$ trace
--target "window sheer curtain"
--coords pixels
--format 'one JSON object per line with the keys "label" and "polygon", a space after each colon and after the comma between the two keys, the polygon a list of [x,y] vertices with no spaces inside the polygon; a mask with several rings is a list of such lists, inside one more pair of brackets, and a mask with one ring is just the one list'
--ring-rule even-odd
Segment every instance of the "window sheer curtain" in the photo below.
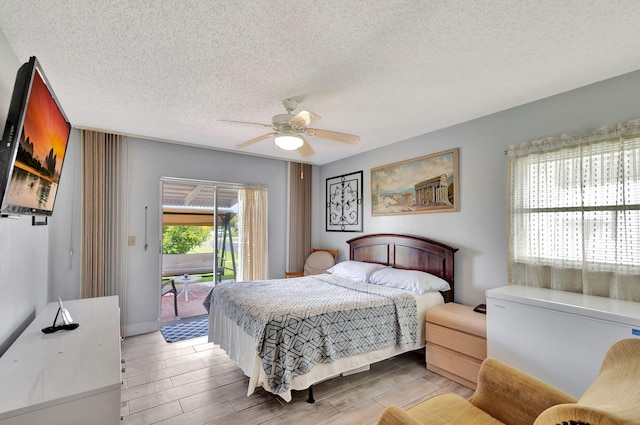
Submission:
{"label": "window sheer curtain", "polygon": [[307,257],[311,252],[311,214],[312,192],[311,165],[290,162],[289,165],[289,178],[290,182],[289,197],[289,244],[288,263],[287,270],[292,271],[302,271]]}
{"label": "window sheer curtain", "polygon": [[241,187],[238,192],[238,276],[240,281],[259,280],[268,279],[269,274],[268,261],[268,190],[263,187]]}
{"label": "window sheer curtain", "polygon": [[509,234],[509,283],[527,285],[635,301],[640,301],[640,119],[602,128],[589,135],[566,135],[528,142],[509,148],[508,216]]}
{"label": "window sheer curtain", "polygon": [[127,255],[126,246],[127,225],[128,141],[127,137],[82,129],[82,217],[81,298],[119,295],[123,321],[126,310]]}

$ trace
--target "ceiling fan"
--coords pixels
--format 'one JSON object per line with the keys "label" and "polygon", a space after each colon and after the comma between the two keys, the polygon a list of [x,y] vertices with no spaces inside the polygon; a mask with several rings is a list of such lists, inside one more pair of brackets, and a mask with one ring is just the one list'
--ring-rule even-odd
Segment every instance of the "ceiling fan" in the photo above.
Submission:
{"label": "ceiling fan", "polygon": [[308,157],[315,153],[303,135],[346,143],[355,144],[360,141],[359,136],[327,130],[311,128],[307,126],[321,118],[319,116],[309,111],[303,110],[294,115],[292,112],[297,108],[298,102],[293,99],[283,99],[282,104],[286,111],[286,114],[278,114],[272,117],[272,124],[265,124],[240,121],[224,120],[222,121],[246,124],[258,125],[271,128],[274,132],[262,135],[237,145],[236,148],[244,148],[260,141],[273,137],[275,137],[275,144],[282,149],[287,150],[298,150],[303,157]]}

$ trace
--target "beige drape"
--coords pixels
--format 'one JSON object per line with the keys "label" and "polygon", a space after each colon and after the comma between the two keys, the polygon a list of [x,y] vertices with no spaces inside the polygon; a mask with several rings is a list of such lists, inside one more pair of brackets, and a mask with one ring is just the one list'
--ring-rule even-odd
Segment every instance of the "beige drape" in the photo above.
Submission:
{"label": "beige drape", "polygon": [[311,165],[289,162],[289,178],[290,182],[289,193],[289,250],[287,271],[302,271],[307,257],[311,251],[311,210],[312,194]]}
{"label": "beige drape", "polygon": [[508,203],[509,235],[509,283],[527,285],[635,301],[640,301],[640,162],[640,119],[602,128],[589,135],[564,135],[520,144],[509,148],[509,199]]}
{"label": "beige drape", "polygon": [[126,291],[127,263],[126,248],[127,220],[128,144],[127,137],[82,129],[82,213],[81,297],[85,298],[118,295],[123,317],[126,310]]}
{"label": "beige drape", "polygon": [[237,280],[244,281],[269,279],[268,255],[268,193],[265,187],[241,187],[238,192],[238,276]]}

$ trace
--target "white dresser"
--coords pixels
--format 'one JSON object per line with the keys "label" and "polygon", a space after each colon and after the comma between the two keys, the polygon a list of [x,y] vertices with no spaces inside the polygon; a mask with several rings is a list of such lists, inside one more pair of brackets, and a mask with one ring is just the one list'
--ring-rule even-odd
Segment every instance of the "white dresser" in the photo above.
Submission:
{"label": "white dresser", "polygon": [[35,424],[59,425],[120,424],[121,359],[119,305],[117,296],[106,297],[69,301],[64,301],[64,305],[76,323],[81,324],[77,329],[45,334],[40,329],[52,325],[59,303],[49,303],[0,359],[0,425]]}
{"label": "white dresser", "polygon": [[640,303],[625,301],[540,288],[513,285],[487,290],[487,354],[533,375],[577,397],[581,396],[596,378],[606,351],[615,342],[623,338],[640,338]]}

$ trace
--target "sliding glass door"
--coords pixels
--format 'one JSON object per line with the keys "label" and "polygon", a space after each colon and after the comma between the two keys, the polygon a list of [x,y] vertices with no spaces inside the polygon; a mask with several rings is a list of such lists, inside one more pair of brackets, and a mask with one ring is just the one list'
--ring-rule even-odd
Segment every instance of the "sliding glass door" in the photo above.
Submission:
{"label": "sliding glass door", "polygon": [[206,314],[202,302],[216,282],[237,280],[237,251],[238,193],[239,185],[227,183],[171,178],[160,178],[161,201],[160,210],[162,219],[161,288],[161,322],[166,323]]}

